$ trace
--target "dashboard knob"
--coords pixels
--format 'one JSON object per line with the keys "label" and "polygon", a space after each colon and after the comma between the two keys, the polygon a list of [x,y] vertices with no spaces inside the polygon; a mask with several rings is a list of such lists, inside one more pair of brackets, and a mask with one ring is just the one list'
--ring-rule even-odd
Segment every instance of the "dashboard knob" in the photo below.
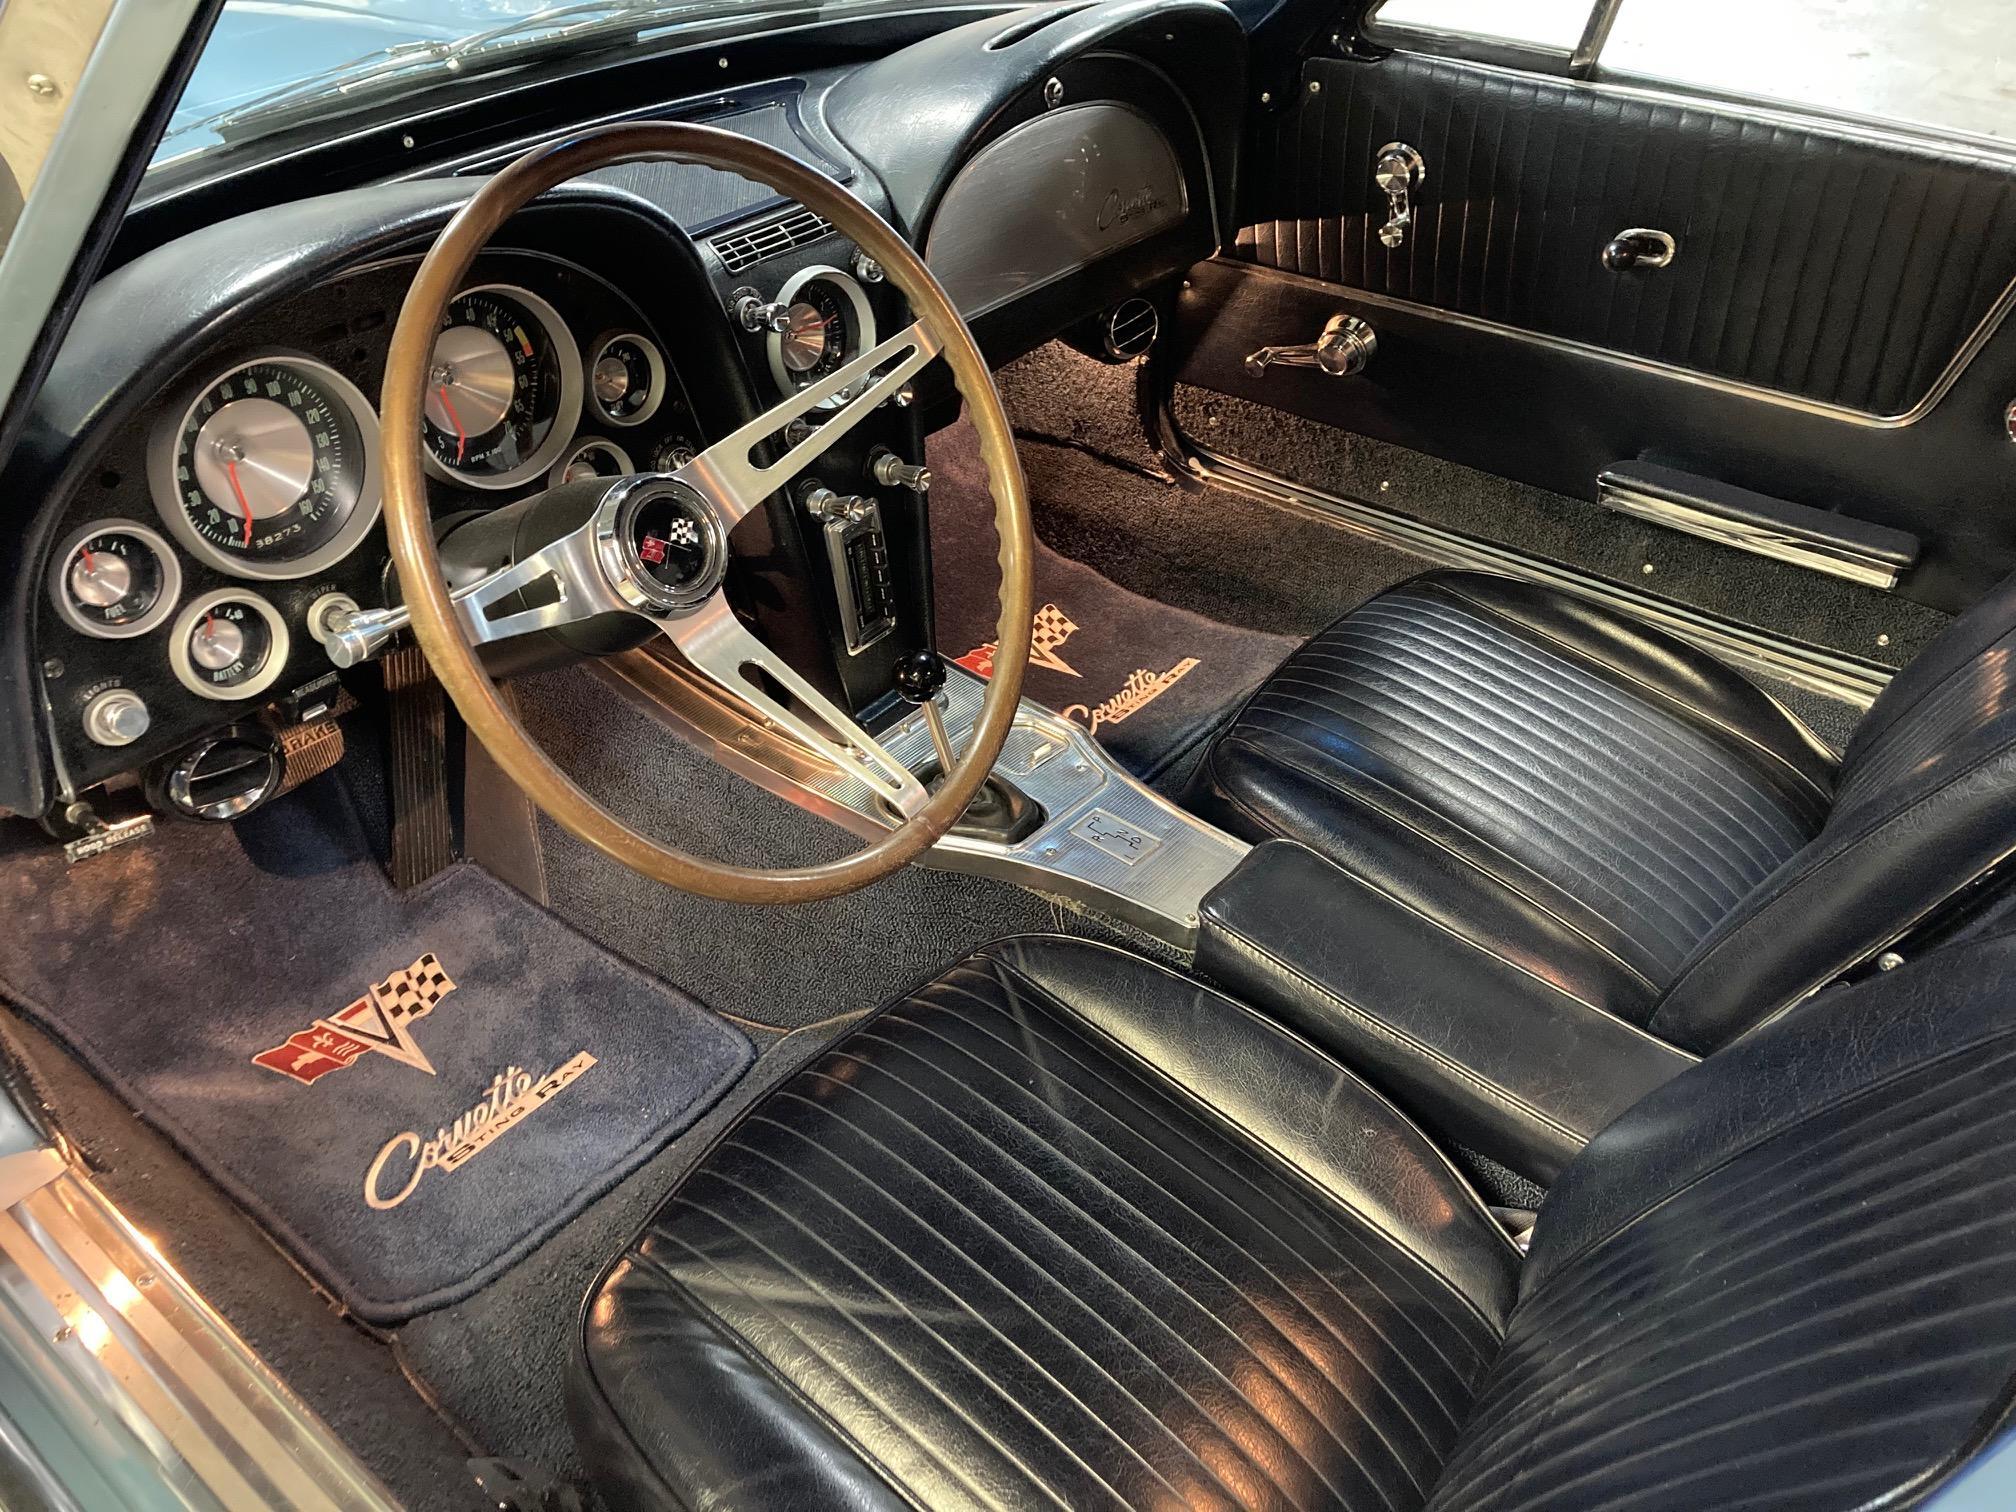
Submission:
{"label": "dashboard knob", "polygon": [[883,282],[886,276],[882,267],[878,261],[864,251],[857,251],[851,260],[851,266],[854,273],[861,282],[871,284]]}
{"label": "dashboard knob", "polygon": [[895,452],[883,451],[871,462],[870,473],[874,482],[883,487],[909,489],[919,493],[928,492],[933,477],[928,467],[905,463]]}
{"label": "dashboard knob", "polygon": [[790,305],[780,302],[766,302],[753,291],[740,291],[735,298],[733,308],[736,317],[747,331],[782,333],[790,328]]}
{"label": "dashboard knob", "polygon": [[122,687],[105,690],[90,700],[83,713],[82,720],[85,733],[94,743],[108,747],[121,747],[132,743],[145,734],[151,725],[150,713],[143,699],[134,691]]}

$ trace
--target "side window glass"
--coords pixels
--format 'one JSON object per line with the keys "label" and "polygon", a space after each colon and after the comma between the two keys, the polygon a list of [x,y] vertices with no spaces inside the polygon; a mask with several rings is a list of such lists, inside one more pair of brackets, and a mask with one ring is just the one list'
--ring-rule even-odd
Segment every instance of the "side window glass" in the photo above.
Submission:
{"label": "side window glass", "polygon": [[1377,45],[1615,82],[1681,89],[1715,98],[1775,105],[2016,141],[2016,27],[2000,0],[1588,0],[1377,0],[1362,25],[1363,36]]}
{"label": "side window glass", "polygon": [[1908,0],[1691,0],[1680,6],[1661,0],[1624,0],[1599,63],[1599,77],[1685,86],[1719,94],[2016,141],[2016,15],[1999,0],[1950,0],[1934,5]]}

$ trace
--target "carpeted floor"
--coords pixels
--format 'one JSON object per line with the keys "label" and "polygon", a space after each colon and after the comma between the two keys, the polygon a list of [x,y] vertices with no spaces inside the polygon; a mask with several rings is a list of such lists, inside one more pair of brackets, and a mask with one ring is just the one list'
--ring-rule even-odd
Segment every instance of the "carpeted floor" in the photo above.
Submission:
{"label": "carpeted floor", "polygon": [[[1306,638],[1373,593],[1437,565],[1322,517],[1211,489],[1185,489],[1164,470],[1139,421],[1136,371],[1107,365],[1053,342],[996,375],[1015,419],[1041,534],[1051,546],[1136,593],[1234,625]],[[1767,627],[1787,624],[1839,649],[1899,664],[1946,622],[1943,615],[1889,596],[1617,517],[1594,506],[1198,390],[1179,389],[1180,417],[1200,443],[1317,486],[1375,501],[1413,516],[1596,570],[1627,584]],[[1838,751],[1862,713],[1853,706],[1758,676],[1754,680]]]}
{"label": "carpeted floor", "polygon": [[[1223,623],[1131,592],[1092,569],[1050,550],[1039,538],[1035,568],[1036,633],[1023,695],[1086,726],[1119,763],[1138,776],[1151,781],[1190,750],[1297,646],[1297,639]],[[930,497],[937,638],[940,652],[982,676],[991,675],[996,613],[997,549],[990,499],[974,433],[963,424],[933,436],[928,453],[935,480]]]}
{"label": "carpeted floor", "polygon": [[[981,943],[1016,932],[1053,929],[1111,939],[1134,939],[1116,926],[1006,882],[913,866],[846,897],[776,909],[729,904],[675,892],[627,871],[541,817],[539,824],[550,905],[583,931],[724,1013],[784,1031],[877,1006],[895,989]],[[536,742],[620,818],[683,849],[738,864],[776,866],[828,861],[859,846],[851,836],[741,778],[673,736],[609,682],[584,667],[517,680],[520,716]]]}
{"label": "carpeted floor", "polygon": [[[339,778],[325,777],[233,826],[165,825],[153,839],[70,868],[56,849],[14,830],[0,859],[0,889],[12,926],[0,939],[0,987],[15,1005],[66,1044],[192,1157],[351,1310],[373,1323],[393,1323],[477,1291],[545,1240],[709,1106],[754,1057],[745,1035],[475,868],[460,865],[406,895],[392,889],[370,854]],[[134,1023],[137,1002],[172,1009],[173,1025]]]}

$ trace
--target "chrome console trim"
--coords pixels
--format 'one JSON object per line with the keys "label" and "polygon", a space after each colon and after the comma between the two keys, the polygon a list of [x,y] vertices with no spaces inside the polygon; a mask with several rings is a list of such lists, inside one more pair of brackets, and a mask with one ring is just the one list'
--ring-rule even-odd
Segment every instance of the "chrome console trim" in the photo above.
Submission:
{"label": "chrome console trim", "polygon": [[[1195,949],[1201,900],[1242,860],[1250,846],[1190,815],[1121,770],[1083,728],[1025,699],[995,768],[1045,811],[1042,827],[1015,845],[949,834],[921,859],[926,866],[993,877],[1104,912],[1183,950]],[[727,698],[656,644],[591,666],[671,731],[759,786],[862,837],[880,836],[893,818],[857,774],[836,767]],[[978,714],[984,683],[953,665],[939,704],[954,749],[963,749]],[[880,733],[883,748],[915,772],[935,758],[927,722],[919,709]]]}
{"label": "chrome console trim", "polygon": [[1,1096],[0,1169],[0,1433],[0,1481],[32,1488],[48,1506],[296,1508],[309,1512],[394,1512],[396,1505],[385,1488],[284,1385],[87,1178],[53,1149],[5,1137],[20,1116]]}
{"label": "chrome console trim", "polygon": [[1891,672],[1875,663],[1799,643],[1663,599],[1626,589],[1595,575],[1407,517],[1372,504],[1317,490],[1201,448],[1181,431],[1166,411],[1160,420],[1165,437],[1179,438],[1182,451],[1169,459],[1196,480],[1275,506],[1305,511],[1445,565],[1501,573],[1559,589],[1652,624],[1737,667],[1866,709],[1889,682]]}
{"label": "chrome console trim", "polygon": [[1614,511],[1756,554],[1881,589],[1894,588],[1901,574],[1892,562],[1856,551],[1851,545],[1816,542],[1760,524],[1737,520],[1647,491],[1607,472],[1598,476],[1597,503]]}

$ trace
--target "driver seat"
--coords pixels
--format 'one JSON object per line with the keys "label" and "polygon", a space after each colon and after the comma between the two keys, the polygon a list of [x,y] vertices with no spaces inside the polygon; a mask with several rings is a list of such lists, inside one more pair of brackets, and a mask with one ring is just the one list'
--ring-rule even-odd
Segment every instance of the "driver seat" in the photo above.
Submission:
{"label": "driver seat", "polygon": [[569,1387],[582,1455],[612,1507],[1343,1507],[1347,1508],[1842,1507],[1917,1498],[1954,1470],[2002,1426],[2016,1355],[2016,1019],[2005,1007],[2016,958],[2014,935],[1952,948],[1790,1012],[1656,1090],[1596,1138],[1558,1180],[1524,1255],[1439,1149],[1348,1069],[1278,1024],[1174,971],[1099,944],[1037,936],[989,946],[873,1016],[753,1104],[686,1176],[590,1293]]}

